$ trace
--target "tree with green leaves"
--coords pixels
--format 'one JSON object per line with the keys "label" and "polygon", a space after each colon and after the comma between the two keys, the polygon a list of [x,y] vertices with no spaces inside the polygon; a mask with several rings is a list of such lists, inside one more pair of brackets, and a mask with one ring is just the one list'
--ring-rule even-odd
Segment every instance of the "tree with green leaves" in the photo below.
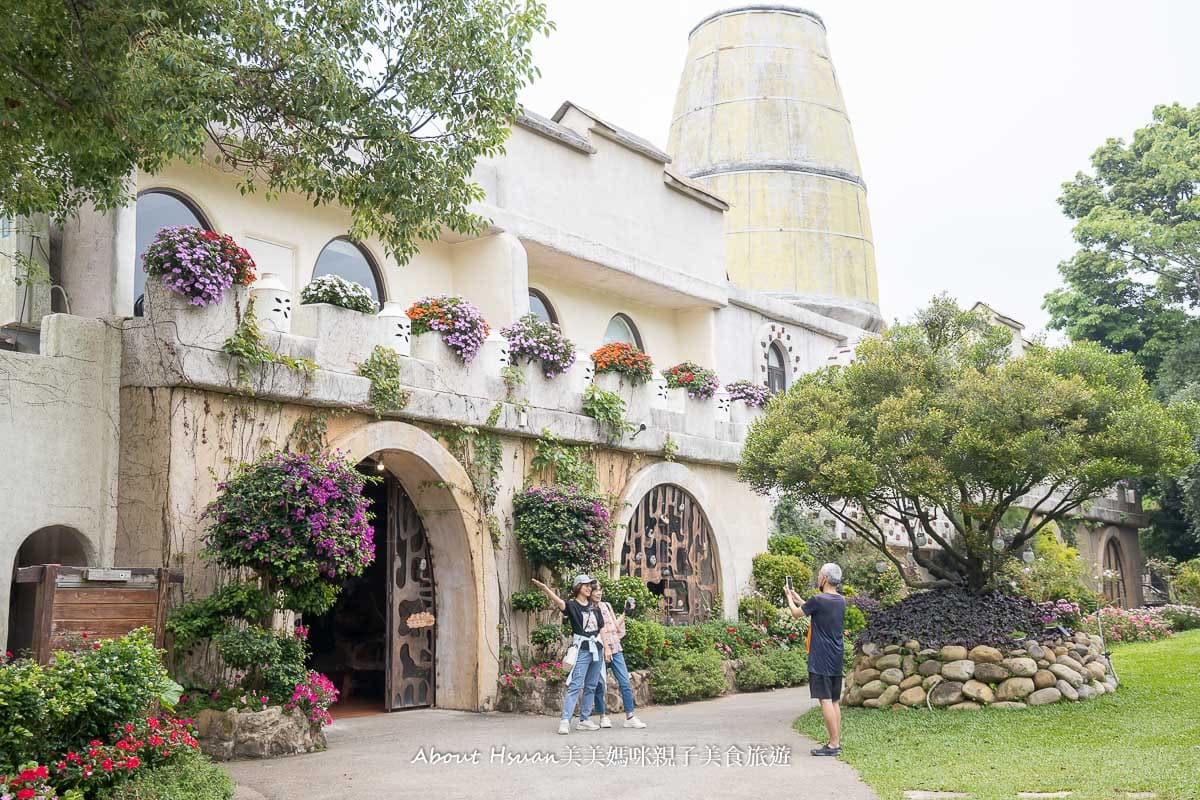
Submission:
{"label": "tree with green leaves", "polygon": [[[1136,131],[1131,142],[1111,138],[1092,155],[1092,174],[1080,173],[1063,187],[1060,205],[1075,223],[1073,233],[1081,249],[1059,267],[1066,286],[1048,294],[1043,305],[1050,314],[1050,327],[1065,331],[1073,341],[1096,341],[1112,352],[1132,353],[1163,402],[1186,396],[1190,385],[1200,381],[1200,201],[1200,105],[1190,110],[1177,104],[1155,108],[1151,124]],[[1151,553],[1186,558],[1200,554],[1200,502],[1187,500],[1200,492],[1200,470],[1194,467],[1184,474],[1159,476],[1143,485],[1151,511],[1151,525],[1145,543]]]}
{"label": "tree with green leaves", "polygon": [[379,237],[392,255],[404,262],[416,252],[418,241],[437,239],[445,227],[461,233],[479,233],[485,222],[468,208],[484,194],[470,179],[476,160],[499,153],[518,109],[517,92],[537,75],[530,51],[531,39],[551,28],[540,0],[151,0],[145,3],[128,0],[22,0],[8,4],[0,45],[0,211],[17,215],[48,213],[64,219],[87,201],[104,211],[129,202],[128,177],[136,170],[154,174],[171,161],[209,159],[238,176],[242,191],[298,195],[316,204],[336,204],[351,211],[353,238]]}
{"label": "tree with green leaves", "polygon": [[[1192,403],[1165,407],[1155,400],[1132,357],[1112,354],[1089,342],[1056,349],[1035,344],[1021,357],[1010,356],[1011,333],[939,296],[910,323],[893,327],[880,337],[860,342],[852,365],[826,369],[800,377],[750,428],[738,475],[760,493],[786,491],[806,506],[824,509],[900,568],[901,561],[887,546],[885,525],[899,525],[914,559],[933,579],[912,581],[919,587],[963,585],[981,591],[995,587],[1001,568],[1048,525],[1070,515],[1121,480],[1180,470],[1192,461],[1192,432],[1200,414]],[[929,541],[941,546],[942,556],[934,560],[922,547]],[[946,535],[938,520],[949,520],[952,532]]]}

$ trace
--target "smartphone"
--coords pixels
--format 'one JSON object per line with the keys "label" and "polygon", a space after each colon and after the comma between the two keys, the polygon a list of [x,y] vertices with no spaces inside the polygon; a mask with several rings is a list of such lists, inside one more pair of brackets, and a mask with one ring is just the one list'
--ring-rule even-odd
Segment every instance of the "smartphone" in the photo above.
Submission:
{"label": "smartphone", "polygon": [[631,597],[627,596],[625,600],[624,611],[627,614],[631,614],[635,607],[635,600]]}
{"label": "smartphone", "polygon": [[794,591],[793,587],[793,583],[792,576],[785,576],[785,584],[786,588],[789,592]]}

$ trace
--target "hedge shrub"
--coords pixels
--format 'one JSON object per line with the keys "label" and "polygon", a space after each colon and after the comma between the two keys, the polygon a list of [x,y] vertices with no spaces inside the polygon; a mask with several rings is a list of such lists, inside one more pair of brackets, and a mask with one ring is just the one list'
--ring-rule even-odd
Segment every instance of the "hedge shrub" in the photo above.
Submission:
{"label": "hedge shrub", "polygon": [[219,767],[212,763],[199,751],[185,748],[177,753],[169,762],[160,766],[136,772],[131,779],[101,792],[97,800],[229,800],[234,796],[235,786],[231,778]]}
{"label": "hedge shrub", "polygon": [[785,577],[792,576],[794,590],[803,593],[812,580],[813,574],[812,567],[796,556],[771,553],[760,553],[752,559],[752,576],[758,593],[779,606],[787,603],[784,595]]}
{"label": "hedge shrub", "polygon": [[626,622],[626,637],[621,641],[627,667],[631,670],[648,668],[662,659],[664,654],[665,628],[660,624],[652,620],[641,620],[629,617]]}
{"label": "hedge shrub", "polygon": [[846,634],[853,636],[867,626],[867,619],[864,613],[856,606],[847,604],[845,611],[844,630]]}
{"label": "hedge shrub", "polygon": [[808,671],[807,656],[801,644],[787,649],[776,648],[763,652],[761,657],[764,661],[774,672],[777,680],[776,686],[788,687],[801,685],[807,681]]}
{"label": "hedge shrub", "polygon": [[811,565],[813,560],[806,542],[802,536],[795,534],[785,534],[776,532],[768,540],[768,553],[779,555],[788,555],[797,557]]}
{"label": "hedge shrub", "polygon": [[735,671],[735,684],[739,691],[755,691],[772,688],[780,684],[776,673],[764,657],[756,654],[744,657]]}
{"label": "hedge shrub", "polygon": [[644,581],[634,576],[621,576],[615,579],[601,576],[598,579],[603,590],[603,599],[611,605],[615,613],[620,614],[623,610],[626,597],[632,597],[635,602],[634,610],[626,619],[647,619],[660,605],[660,597],[652,592]]}
{"label": "hedge shrub", "polygon": [[697,650],[681,649],[651,667],[650,684],[652,697],[655,702],[669,704],[718,696],[726,689],[722,660],[714,650]]}
{"label": "hedge shrub", "polygon": [[767,625],[774,619],[780,609],[764,597],[756,595],[743,596],[739,601],[738,616],[740,621],[747,622],[752,624]]}

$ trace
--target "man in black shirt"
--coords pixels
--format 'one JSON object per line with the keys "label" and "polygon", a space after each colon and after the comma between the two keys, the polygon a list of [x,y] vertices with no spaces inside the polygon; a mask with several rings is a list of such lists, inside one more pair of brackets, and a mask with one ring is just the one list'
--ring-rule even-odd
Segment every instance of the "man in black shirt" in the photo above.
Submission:
{"label": "man in black shirt", "polygon": [[793,589],[785,588],[789,608],[794,618],[806,615],[811,618],[808,635],[809,649],[808,667],[809,671],[810,697],[819,700],[825,725],[829,734],[829,744],[809,751],[815,756],[836,756],[841,752],[840,740],[841,718],[840,706],[843,672],[843,634],[846,602],[838,590],[842,580],[842,570],[836,563],[826,563],[816,577],[818,593],[801,604],[802,598]]}

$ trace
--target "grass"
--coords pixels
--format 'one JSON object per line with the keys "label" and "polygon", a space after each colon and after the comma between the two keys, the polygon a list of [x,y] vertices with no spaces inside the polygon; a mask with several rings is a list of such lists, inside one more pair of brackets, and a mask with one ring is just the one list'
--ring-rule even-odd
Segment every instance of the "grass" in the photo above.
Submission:
{"label": "grass", "polygon": [[[882,800],[902,800],[905,789],[967,792],[978,800],[1012,800],[1018,792],[1073,791],[1070,800],[1123,800],[1126,792],[1157,792],[1160,800],[1195,800],[1200,797],[1200,630],[1192,630],[1158,642],[1123,645],[1113,653],[1114,667],[1123,682],[1117,692],[1085,703],[1066,703],[1022,711],[984,710],[969,712],[844,710],[843,759],[855,767]],[[796,720],[796,730],[822,742],[825,736],[819,712],[814,710]]]}

